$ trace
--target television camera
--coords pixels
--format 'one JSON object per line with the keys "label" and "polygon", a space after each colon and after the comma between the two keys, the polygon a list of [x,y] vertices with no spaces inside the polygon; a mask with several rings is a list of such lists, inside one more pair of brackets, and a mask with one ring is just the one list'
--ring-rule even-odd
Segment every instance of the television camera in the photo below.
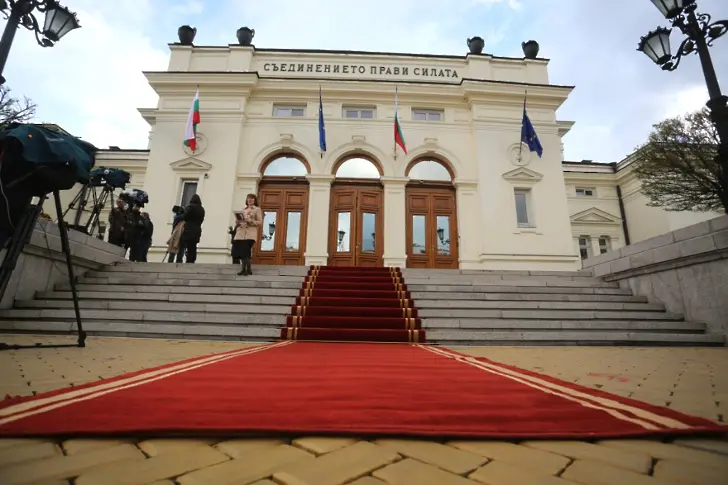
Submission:
{"label": "television camera", "polygon": [[138,189],[128,189],[119,194],[119,199],[123,200],[128,206],[129,210],[133,210],[136,206],[142,208],[149,203],[149,199],[148,195],[145,191]]}
{"label": "television camera", "polygon": [[[12,123],[0,128],[0,187],[2,195],[0,199],[0,248],[6,249],[5,256],[0,267],[0,300],[2,300],[22,250],[36,228],[48,194],[52,193],[58,218],[58,228],[62,251],[65,255],[66,263],[76,319],[78,340],[75,346],[84,347],[86,338],[82,325],[67,229],[63,219],[60,191],[70,189],[78,183],[89,184],[91,171],[95,164],[96,146],[60,130],[51,129],[44,125]],[[65,347],[69,344],[6,345],[0,342],[0,349],[51,347]],[[40,228],[49,236],[46,230],[47,222],[40,222]]]}
{"label": "television camera", "polygon": [[[92,236],[96,229],[98,231],[97,238],[103,240],[103,232],[100,222],[101,212],[110,198],[113,207],[114,190],[119,189],[125,189],[131,178],[131,174],[125,170],[114,168],[99,167],[91,170],[88,183],[81,188],[64,213],[76,208],[73,224],[69,227]],[[81,223],[82,215],[87,212],[91,212],[85,223]],[[90,202],[91,210],[86,210]],[[101,192],[96,191],[101,187]]]}

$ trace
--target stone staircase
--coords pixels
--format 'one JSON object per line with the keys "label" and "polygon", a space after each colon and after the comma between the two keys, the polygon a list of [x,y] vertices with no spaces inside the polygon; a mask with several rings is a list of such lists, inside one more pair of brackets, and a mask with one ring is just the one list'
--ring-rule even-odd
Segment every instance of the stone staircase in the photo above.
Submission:
{"label": "stone staircase", "polygon": [[[447,345],[724,345],[724,337],[706,334],[704,325],[698,322],[685,322],[681,315],[667,314],[662,304],[650,303],[613,283],[601,282],[586,272],[546,272],[427,270],[403,269],[406,282],[423,319],[429,342]],[[78,283],[84,329],[92,335],[257,341],[276,340],[299,290],[308,267],[256,266],[252,277],[236,276],[238,268],[230,265],[148,263],[144,264],[123,263],[86,273]],[[63,282],[49,292],[39,292],[33,300],[17,300],[12,309],[0,311],[0,332],[67,333],[76,329],[69,285]]]}

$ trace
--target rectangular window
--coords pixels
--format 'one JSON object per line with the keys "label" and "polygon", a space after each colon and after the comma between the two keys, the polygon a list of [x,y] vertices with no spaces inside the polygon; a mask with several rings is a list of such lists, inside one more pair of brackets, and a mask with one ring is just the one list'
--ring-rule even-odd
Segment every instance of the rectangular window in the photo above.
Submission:
{"label": "rectangular window", "polygon": [[576,194],[577,196],[586,197],[590,197],[594,196],[596,192],[596,188],[581,188],[577,187],[576,190]]}
{"label": "rectangular window", "polygon": [[599,237],[599,242],[600,254],[602,254],[606,253],[611,250],[611,244],[610,237],[608,236],[603,236]]}
{"label": "rectangular window", "polygon": [[578,240],[579,242],[579,248],[580,256],[582,260],[590,258],[591,253],[591,241],[589,236],[580,236]]}
{"label": "rectangular window", "polygon": [[274,116],[279,117],[303,117],[305,113],[305,107],[278,106],[274,106]]}
{"label": "rectangular window", "polygon": [[373,119],[376,111],[372,108],[362,108],[348,107],[344,107],[343,112],[344,110],[343,117],[349,119]]}
{"label": "rectangular window", "polygon": [[438,110],[412,109],[412,119],[418,121],[442,121],[443,117],[443,112]]}
{"label": "rectangular window", "polygon": [[515,189],[515,204],[518,227],[533,227],[533,224],[530,212],[529,202],[530,196],[530,191],[522,189]]}
{"label": "rectangular window", "polygon": [[197,192],[198,182],[196,181],[183,181],[180,199],[180,205],[185,208],[189,203],[191,198]]}

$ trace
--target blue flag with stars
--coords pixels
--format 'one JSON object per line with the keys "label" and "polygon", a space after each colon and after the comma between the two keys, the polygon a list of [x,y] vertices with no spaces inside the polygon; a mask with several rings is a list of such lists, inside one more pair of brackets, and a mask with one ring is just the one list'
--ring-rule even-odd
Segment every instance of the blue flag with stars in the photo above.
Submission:
{"label": "blue flag with stars", "polygon": [[536,152],[539,158],[542,158],[543,149],[535,130],[526,112],[526,97],[524,97],[524,102],[522,123],[521,136],[521,141],[527,145],[530,152]]}
{"label": "blue flag with stars", "polygon": [[322,102],[322,97],[321,86],[320,88],[319,117],[318,121],[319,137],[319,141],[321,153],[321,157],[323,157],[323,153],[326,152],[326,138],[324,120]]}

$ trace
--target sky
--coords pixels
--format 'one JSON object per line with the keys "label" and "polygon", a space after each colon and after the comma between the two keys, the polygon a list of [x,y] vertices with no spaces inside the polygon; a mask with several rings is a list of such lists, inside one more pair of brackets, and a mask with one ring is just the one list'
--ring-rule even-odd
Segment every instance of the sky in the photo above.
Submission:
{"label": "sky", "polygon": [[[53,48],[40,48],[29,31],[19,30],[3,75],[15,95],[27,95],[38,105],[36,121],[54,123],[102,148],[112,145],[128,148],[147,148],[148,127],[136,108],[156,106],[156,95],[147,84],[142,71],[167,69],[169,43],[177,40],[176,29],[185,23],[197,27],[196,45],[224,45],[235,42],[235,31],[244,25],[256,29],[254,43],[257,47],[331,49],[463,55],[467,52],[466,39],[477,35],[485,38],[485,52],[500,56],[522,57],[521,41],[536,39],[541,47],[539,57],[550,58],[549,71],[551,83],[576,86],[574,92],[557,113],[558,119],[577,122],[564,140],[566,160],[619,161],[645,140],[655,122],[701,108],[707,100],[707,92],[697,56],[688,56],[674,73],[662,71],[636,49],[640,37],[660,25],[669,25],[649,0],[465,0],[445,2],[441,0],[265,0],[64,0],[64,5],[77,13],[82,28],[68,34]],[[728,35],[718,40],[711,52],[724,91],[728,91]],[[724,0],[699,0],[699,11],[712,14],[715,20],[728,18],[728,3]],[[673,32],[673,46],[679,45],[681,33]]]}

